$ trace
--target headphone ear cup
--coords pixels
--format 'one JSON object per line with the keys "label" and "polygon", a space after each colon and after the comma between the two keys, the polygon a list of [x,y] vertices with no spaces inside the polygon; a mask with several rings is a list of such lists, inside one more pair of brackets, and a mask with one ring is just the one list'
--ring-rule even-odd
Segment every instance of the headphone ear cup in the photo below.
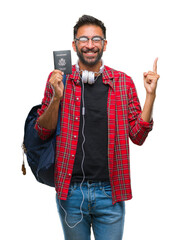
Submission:
{"label": "headphone ear cup", "polygon": [[95,80],[94,76],[94,72],[90,71],[89,73],[88,71],[88,83],[90,84],[94,84]]}
{"label": "headphone ear cup", "polygon": [[77,73],[78,71],[79,73],[79,68],[78,61],[75,65]]}
{"label": "headphone ear cup", "polygon": [[104,69],[104,63],[102,59],[102,66],[101,66],[99,71],[101,72],[99,73],[103,73]]}
{"label": "headphone ear cup", "polygon": [[88,82],[89,72],[87,70],[83,70],[85,71],[82,71],[82,79],[83,83],[87,83]]}

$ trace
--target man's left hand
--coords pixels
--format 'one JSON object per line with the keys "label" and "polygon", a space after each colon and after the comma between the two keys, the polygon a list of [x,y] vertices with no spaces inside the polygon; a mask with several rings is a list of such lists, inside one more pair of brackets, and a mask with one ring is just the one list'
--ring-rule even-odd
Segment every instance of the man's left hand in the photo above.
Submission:
{"label": "man's left hand", "polygon": [[157,73],[157,64],[158,58],[156,58],[153,65],[153,71],[150,71],[146,72],[143,74],[144,78],[144,84],[147,94],[154,95],[156,94],[157,82],[160,76]]}

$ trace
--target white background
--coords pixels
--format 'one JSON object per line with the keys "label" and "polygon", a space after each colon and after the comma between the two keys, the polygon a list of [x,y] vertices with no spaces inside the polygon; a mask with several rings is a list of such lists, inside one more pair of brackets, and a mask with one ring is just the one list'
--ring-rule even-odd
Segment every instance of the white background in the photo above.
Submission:
{"label": "white background", "polygon": [[[181,84],[180,69],[181,43],[180,26],[181,18],[179,1],[153,0],[100,1],[96,0],[87,1],[83,0],[70,1],[52,0],[33,0],[29,1],[21,0],[7,0],[0,4],[0,22],[1,26],[0,49],[0,60],[1,92],[0,96],[1,156],[1,167],[0,182],[1,186],[0,211],[1,225],[0,238],[4,240],[16,239],[23,240],[50,239],[54,240],[63,239],[63,233],[56,209],[54,189],[43,185],[36,182],[27,164],[27,175],[23,176],[21,172],[22,155],[21,148],[23,133],[24,121],[31,107],[40,103],[42,99],[46,80],[49,72],[53,70],[53,50],[63,50],[72,49],[73,27],[80,16],[84,14],[90,14],[102,20],[106,24],[108,45],[104,57],[105,64],[118,70],[123,71],[132,77],[135,83],[142,106],[145,98],[145,92],[142,75],[144,71],[152,70],[154,59],[158,56],[158,72],[161,76],[159,81],[154,109],[154,128],[145,143],[142,147],[134,146],[131,142],[131,168],[133,199],[126,203],[126,216],[124,236],[125,240],[151,240],[170,239],[181,240],[180,223],[181,209],[180,205],[181,201],[180,187],[181,181],[180,170],[181,172],[180,139],[181,134],[180,125],[181,112],[180,103],[180,90]],[[72,50],[72,63],[76,62],[77,56]]]}

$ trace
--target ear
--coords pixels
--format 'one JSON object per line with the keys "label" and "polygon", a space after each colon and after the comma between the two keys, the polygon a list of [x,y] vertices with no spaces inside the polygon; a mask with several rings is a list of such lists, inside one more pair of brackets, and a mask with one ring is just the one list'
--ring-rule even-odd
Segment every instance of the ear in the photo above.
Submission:
{"label": "ear", "polygon": [[76,52],[76,42],[74,40],[72,43],[73,50]]}
{"label": "ear", "polygon": [[106,51],[107,44],[107,40],[104,41],[103,51]]}

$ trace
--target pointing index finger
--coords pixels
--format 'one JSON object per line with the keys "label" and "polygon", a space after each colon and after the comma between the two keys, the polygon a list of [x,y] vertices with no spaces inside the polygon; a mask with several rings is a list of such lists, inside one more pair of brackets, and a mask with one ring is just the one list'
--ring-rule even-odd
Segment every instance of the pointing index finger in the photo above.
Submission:
{"label": "pointing index finger", "polygon": [[157,64],[158,58],[156,58],[153,65],[153,72],[156,73],[157,73]]}

